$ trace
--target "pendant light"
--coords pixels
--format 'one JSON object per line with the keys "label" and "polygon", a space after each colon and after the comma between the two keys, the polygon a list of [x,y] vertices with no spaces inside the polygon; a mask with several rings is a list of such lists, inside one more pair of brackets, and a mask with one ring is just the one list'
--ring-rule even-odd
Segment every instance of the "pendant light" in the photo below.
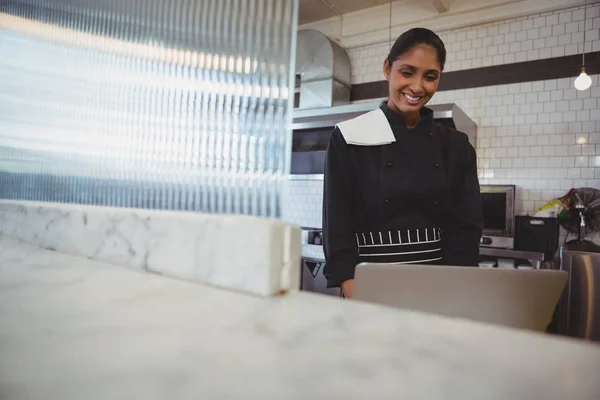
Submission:
{"label": "pendant light", "polygon": [[592,84],[592,80],[590,76],[588,75],[587,75],[585,67],[581,67],[581,72],[579,76],[575,79],[574,84],[574,85],[577,90],[584,91],[590,88]]}
{"label": "pendant light", "polygon": [[590,88],[592,84],[592,79],[587,73],[585,65],[585,55],[586,33],[587,11],[587,0],[586,0],[584,6],[584,29],[582,61],[582,67],[581,65],[580,75],[575,79],[574,84],[575,88],[580,91],[584,91]]}

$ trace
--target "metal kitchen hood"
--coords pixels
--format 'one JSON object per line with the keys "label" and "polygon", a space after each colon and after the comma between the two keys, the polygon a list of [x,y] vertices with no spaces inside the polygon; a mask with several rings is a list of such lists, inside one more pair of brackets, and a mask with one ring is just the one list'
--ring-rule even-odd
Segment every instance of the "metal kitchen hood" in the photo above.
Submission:
{"label": "metal kitchen hood", "polygon": [[296,74],[300,76],[300,109],[331,107],[350,103],[351,77],[350,60],[345,50],[340,46],[329,39],[321,32],[314,30],[303,30],[298,32],[296,55]]}
{"label": "metal kitchen hood", "polygon": [[[380,101],[367,103],[346,105],[315,109],[301,110],[295,109],[293,113],[293,119],[292,128],[294,135],[299,134],[303,131],[327,128],[333,128],[336,124],[353,118],[370,111],[379,107]],[[467,134],[472,145],[476,148],[477,128],[476,123],[461,109],[454,103],[430,105],[426,106],[434,111],[434,120],[441,124],[463,132]]]}

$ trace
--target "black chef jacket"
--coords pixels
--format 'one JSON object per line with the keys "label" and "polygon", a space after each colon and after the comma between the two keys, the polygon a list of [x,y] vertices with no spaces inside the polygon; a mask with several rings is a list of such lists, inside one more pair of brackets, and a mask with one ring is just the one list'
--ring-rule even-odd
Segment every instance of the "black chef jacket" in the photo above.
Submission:
{"label": "black chef jacket", "polygon": [[433,122],[433,110],[426,108],[421,109],[421,119],[415,128],[407,128],[403,117],[390,109],[385,101],[380,106],[387,119],[397,141],[385,145],[367,146],[347,144],[339,128],[334,129],[328,145],[325,164],[323,214],[324,251],[326,259],[324,271],[329,287],[338,287],[344,281],[353,278],[356,265],[362,262],[417,263],[471,266],[477,266],[483,219],[475,151],[466,134]]}

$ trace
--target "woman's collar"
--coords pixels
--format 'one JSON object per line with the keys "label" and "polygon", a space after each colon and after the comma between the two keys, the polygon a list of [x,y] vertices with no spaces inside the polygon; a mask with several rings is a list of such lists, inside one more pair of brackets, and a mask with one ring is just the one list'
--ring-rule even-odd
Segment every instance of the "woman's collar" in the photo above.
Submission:
{"label": "woman's collar", "polygon": [[[384,100],[380,105],[380,109],[382,110],[389,122],[392,127],[406,127],[406,121],[402,115],[392,110],[387,104],[387,100]],[[426,107],[423,107],[420,111],[421,119],[413,129],[430,128],[433,122],[433,110]]]}

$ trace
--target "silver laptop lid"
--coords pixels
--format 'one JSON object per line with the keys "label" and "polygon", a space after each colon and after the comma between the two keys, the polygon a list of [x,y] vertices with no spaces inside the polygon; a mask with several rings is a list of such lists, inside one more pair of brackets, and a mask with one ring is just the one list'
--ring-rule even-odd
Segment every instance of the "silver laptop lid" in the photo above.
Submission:
{"label": "silver laptop lid", "polygon": [[424,312],[497,324],[517,328],[545,331],[552,318],[555,307],[565,286],[568,274],[564,271],[548,270],[526,270],[405,264],[388,264],[362,263],[357,266],[355,276],[354,299]]}

